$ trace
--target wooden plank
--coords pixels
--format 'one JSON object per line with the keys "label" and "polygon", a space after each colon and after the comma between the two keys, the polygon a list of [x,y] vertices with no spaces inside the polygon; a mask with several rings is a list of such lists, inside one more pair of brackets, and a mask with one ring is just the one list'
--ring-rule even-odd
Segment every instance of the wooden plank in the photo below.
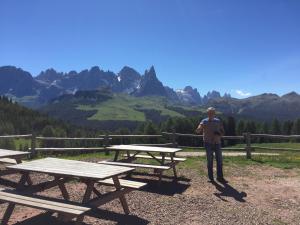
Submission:
{"label": "wooden plank", "polygon": [[15,159],[7,158],[0,158],[0,163],[12,165],[16,165],[17,163]]}
{"label": "wooden plank", "polygon": [[36,139],[43,140],[104,140],[104,138],[95,138],[79,137],[73,137],[75,138],[67,137],[36,137]]}
{"label": "wooden plank", "polygon": [[[138,138],[156,138],[154,137],[158,138],[163,136],[161,135],[108,135],[109,137],[118,138],[125,138],[123,137],[131,138],[129,137]],[[105,137],[105,135],[99,135],[99,137]]]}
{"label": "wooden plank", "polygon": [[[128,180],[123,179],[119,179],[119,180],[121,187],[123,187],[135,189],[141,189],[143,187],[147,185],[147,183],[140,182]],[[106,179],[98,182],[98,183],[108,185],[114,186],[114,184],[113,179],[109,178],[111,179]]]}
{"label": "wooden plank", "polygon": [[87,205],[90,206],[94,207],[98,207],[111,201],[115,199],[120,197],[120,196],[130,192],[133,190],[129,188],[123,188],[120,190],[118,190],[111,192],[106,193],[101,196],[101,198],[98,198],[98,197],[89,201]]}
{"label": "wooden plank", "polygon": [[75,151],[90,151],[105,150],[105,148],[103,147],[95,147],[91,148],[93,147],[88,148],[90,147],[82,148],[64,148],[52,147],[54,148],[48,147],[50,148],[35,148],[36,151],[40,151],[44,152],[49,151],[54,152],[58,152]]}
{"label": "wooden plank", "polygon": [[[149,159],[153,159],[152,157],[148,155],[138,154],[134,156],[134,154],[130,154],[130,157],[140,158]],[[174,161],[182,162],[186,161],[186,158],[182,158],[174,157]],[[165,157],[166,162],[167,161],[171,161],[171,157]],[[160,156],[155,156],[156,158],[161,160],[163,158]],[[127,154],[122,155],[126,157],[127,157]]]}
{"label": "wooden plank", "polygon": [[33,135],[31,134],[27,134],[23,135],[10,135],[0,136],[0,138],[23,138],[30,137]]}
{"label": "wooden plank", "polygon": [[300,138],[300,135],[280,135],[264,134],[250,134],[251,137],[263,137],[268,138],[283,139],[293,139],[297,138],[296,139]]}
{"label": "wooden plank", "polygon": [[107,165],[103,165],[95,163],[86,162],[71,160],[60,159],[54,158],[46,158],[11,166],[6,167],[13,170],[22,171],[35,172],[44,173],[52,175],[56,175],[62,177],[71,177],[92,179],[99,180],[109,178],[113,176],[122,174],[127,173],[133,170],[132,168],[117,166]]}
{"label": "wooden plank", "polygon": [[162,153],[160,152],[169,153],[173,153],[183,150],[179,148],[175,148],[157,147],[144,146],[130,145],[112,145],[114,146],[107,147],[107,149],[112,150],[121,150],[128,151],[145,152],[157,152]]}
{"label": "wooden plank", "polygon": [[164,147],[169,147],[167,146],[172,147],[173,145],[173,143],[163,143],[161,144],[132,144],[130,145],[137,146],[149,146]]}
{"label": "wooden plank", "polygon": [[[126,199],[124,194],[121,194],[119,197],[119,199],[123,208],[123,209],[126,215],[127,213],[127,216],[130,212]],[[122,190],[118,176],[114,176],[112,179],[115,187],[117,191]]]}
{"label": "wooden plank", "polygon": [[1,191],[0,194],[0,200],[7,202],[30,207],[46,210],[48,210],[62,213],[66,213],[76,215],[81,215],[86,212],[90,210],[90,208],[71,204],[58,202],[47,200],[41,199],[37,197],[34,197],[24,196],[20,194],[12,193]]}
{"label": "wooden plank", "polygon": [[[190,137],[199,138],[203,138],[203,135],[191,134],[176,133],[162,132],[162,134],[167,135],[174,135],[179,136]],[[244,138],[244,136],[222,136],[223,139],[232,139],[243,140]]]}
{"label": "wooden plank", "polygon": [[136,168],[145,168],[152,169],[167,170],[171,168],[172,167],[166,166],[157,165],[143,164],[127,163],[123,162],[119,162],[103,161],[99,161],[98,163],[100,164],[111,165],[124,166]]}
{"label": "wooden plank", "polygon": [[18,158],[26,156],[30,154],[30,152],[17,151],[4,149],[0,149],[0,158]]}

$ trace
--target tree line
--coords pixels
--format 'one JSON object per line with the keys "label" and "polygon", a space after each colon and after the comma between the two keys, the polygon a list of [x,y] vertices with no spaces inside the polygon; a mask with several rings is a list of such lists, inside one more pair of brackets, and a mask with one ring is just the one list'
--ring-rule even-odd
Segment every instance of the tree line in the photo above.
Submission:
{"label": "tree line", "polygon": [[[59,120],[54,119],[35,111],[19,105],[19,104],[4,96],[0,96],[0,135],[15,134],[23,134],[32,133],[47,137],[97,137],[101,134],[147,134],[151,135],[156,134],[161,134],[161,132],[175,132],[180,133],[193,134],[200,121],[206,116],[204,115],[197,117],[174,118],[170,118],[158,124],[150,121],[143,123],[133,130],[126,128],[120,128],[112,132],[108,132],[98,129],[94,129],[83,127],[74,126]],[[300,134],[300,118],[294,121],[280,121],[275,119],[271,122],[264,122],[242,119],[237,119],[232,116],[219,115],[225,127],[225,134],[230,136],[241,135],[246,132],[254,133],[277,134],[291,135],[292,134]],[[44,141],[38,144],[42,147],[65,147],[100,146],[99,141],[59,141]],[[133,143],[162,143],[170,141],[165,138],[156,138],[148,139],[133,139],[113,140],[112,144],[122,143],[126,144]],[[195,146],[201,145],[201,141],[199,138],[179,137],[178,141],[180,145]],[[4,148],[15,149],[16,147],[14,141],[7,139],[0,139],[0,147]],[[18,145],[20,149],[27,149],[29,144],[25,142]],[[256,140],[263,143],[272,141],[265,138],[261,138]],[[237,143],[234,141],[227,141],[224,145],[231,145]]]}

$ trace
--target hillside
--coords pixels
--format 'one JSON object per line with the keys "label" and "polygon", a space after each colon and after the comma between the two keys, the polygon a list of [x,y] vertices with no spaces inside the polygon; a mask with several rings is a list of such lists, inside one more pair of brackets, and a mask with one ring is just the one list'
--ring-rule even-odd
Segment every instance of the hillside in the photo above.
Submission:
{"label": "hillside", "polygon": [[17,134],[29,134],[34,132],[38,134],[42,133],[44,129],[51,127],[55,133],[54,135],[74,135],[78,131],[83,131],[83,129],[69,125],[62,121],[50,118],[48,116],[44,115],[37,111],[21,106],[17,103],[14,103],[6,97],[0,96],[0,135]]}
{"label": "hillside", "polygon": [[199,115],[202,113],[200,109],[196,109],[189,107],[174,107],[165,97],[150,97],[152,96],[137,97],[124,94],[119,94],[100,91],[81,91],[73,95],[65,95],[55,100],[50,104],[42,108],[41,110],[51,116],[65,120],[78,125],[83,125],[103,129],[108,129],[113,130],[119,127],[124,127],[133,128],[145,121],[151,121],[155,123],[159,123],[173,117],[184,117],[192,115]]}
{"label": "hillside", "polygon": [[295,92],[291,92],[281,97],[275,94],[264,94],[243,99],[227,98],[221,98],[212,100],[208,102],[208,105],[211,105],[217,108],[218,110],[226,115],[233,115],[237,117],[256,120],[263,121],[271,121],[276,118],[282,121],[285,120],[294,120],[299,118],[300,112],[300,95]]}

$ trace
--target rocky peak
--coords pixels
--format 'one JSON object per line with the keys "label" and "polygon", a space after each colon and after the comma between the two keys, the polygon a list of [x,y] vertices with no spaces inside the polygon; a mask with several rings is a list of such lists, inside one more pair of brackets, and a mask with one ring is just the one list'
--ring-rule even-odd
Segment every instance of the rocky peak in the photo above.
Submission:
{"label": "rocky peak", "polygon": [[125,80],[123,79],[130,80],[137,80],[141,78],[141,75],[135,70],[134,69],[127,66],[124,66],[118,74],[119,80],[120,81]]}
{"label": "rocky peak", "polygon": [[300,96],[297,92],[293,91],[293,92],[288,93],[282,96],[282,98],[288,99],[299,98],[300,98]]}
{"label": "rocky peak", "polygon": [[200,95],[197,89],[190,86],[186,86],[183,90],[177,90],[177,95],[180,100],[185,103],[192,104],[201,104],[202,102],[201,96]]}
{"label": "rocky peak", "polygon": [[162,83],[157,79],[155,70],[153,66],[148,70],[146,70],[144,75],[142,76],[140,84],[138,89],[134,94],[137,96],[158,95],[156,96],[167,96],[166,90]]}
{"label": "rocky peak", "polygon": [[63,73],[60,73],[55,70],[52,68],[48,69],[46,71],[42,71],[36,78],[37,80],[45,82],[49,84],[52,84],[54,81],[62,79],[63,75]]}
{"label": "rocky peak", "polygon": [[93,74],[97,75],[101,73],[102,72],[98,66],[93,66],[95,67],[91,67],[90,71],[89,69],[89,74]]}

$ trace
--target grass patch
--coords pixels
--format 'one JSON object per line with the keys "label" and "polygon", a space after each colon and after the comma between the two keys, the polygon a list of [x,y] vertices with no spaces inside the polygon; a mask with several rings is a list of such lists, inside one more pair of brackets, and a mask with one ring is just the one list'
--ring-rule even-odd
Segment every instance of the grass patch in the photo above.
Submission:
{"label": "grass patch", "polygon": [[86,111],[97,110],[95,114],[88,118],[88,120],[98,120],[102,121],[113,120],[123,120],[138,121],[142,122],[146,121],[146,116],[142,110],[155,110],[159,111],[161,116],[180,117],[184,117],[184,115],[166,108],[166,103],[164,99],[160,97],[141,97],[137,98],[132,96],[122,95],[115,95],[114,98],[108,100],[95,105],[78,105],[77,109]]}

